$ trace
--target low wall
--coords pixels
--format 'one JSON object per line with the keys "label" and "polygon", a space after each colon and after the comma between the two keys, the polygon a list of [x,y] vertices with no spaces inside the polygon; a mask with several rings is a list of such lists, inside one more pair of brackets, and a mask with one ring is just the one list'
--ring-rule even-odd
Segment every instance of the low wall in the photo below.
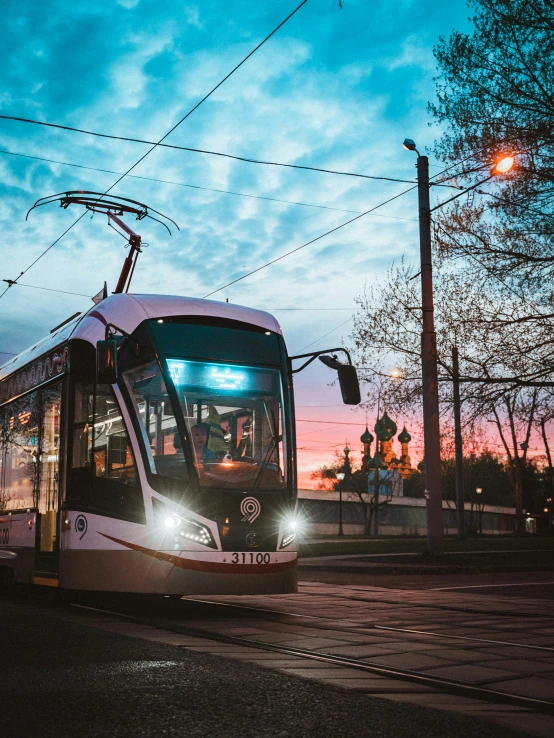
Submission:
{"label": "low wall", "polygon": [[[421,498],[394,497],[379,509],[379,529],[381,535],[427,536],[426,500]],[[337,535],[340,517],[340,497],[338,492],[330,492],[315,490],[299,490],[298,510],[306,525],[308,535]],[[466,529],[489,534],[513,533],[515,529],[515,508],[484,505],[478,510],[467,503],[465,509],[465,521]],[[343,493],[342,512],[343,530],[346,535],[361,535],[364,531],[364,507],[355,493]],[[450,504],[443,500],[443,522],[445,534],[457,534],[457,511]]]}

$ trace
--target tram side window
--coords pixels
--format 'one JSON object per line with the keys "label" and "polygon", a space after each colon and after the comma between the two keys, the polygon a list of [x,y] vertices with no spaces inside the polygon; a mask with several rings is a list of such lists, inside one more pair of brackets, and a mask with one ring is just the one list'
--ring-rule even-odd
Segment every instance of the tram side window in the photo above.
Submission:
{"label": "tram side window", "polygon": [[133,451],[118,403],[110,385],[94,385],[90,383],[77,383],[75,387],[72,456],[72,467],[68,492],[68,500],[99,512],[122,517],[133,517],[142,503]]}
{"label": "tram side window", "polygon": [[36,506],[40,478],[39,447],[39,430],[40,420],[38,392],[34,392],[11,403],[0,410],[0,508],[5,510],[26,509]]}

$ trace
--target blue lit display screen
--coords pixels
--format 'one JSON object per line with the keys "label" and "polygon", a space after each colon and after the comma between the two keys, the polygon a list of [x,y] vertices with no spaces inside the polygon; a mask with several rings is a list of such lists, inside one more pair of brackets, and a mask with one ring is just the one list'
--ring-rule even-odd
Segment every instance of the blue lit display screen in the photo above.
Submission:
{"label": "blue lit display screen", "polygon": [[168,359],[167,362],[170,375],[177,389],[190,388],[218,393],[225,393],[274,394],[276,390],[275,381],[277,373],[273,370],[267,370],[244,366],[202,362],[177,359]]}

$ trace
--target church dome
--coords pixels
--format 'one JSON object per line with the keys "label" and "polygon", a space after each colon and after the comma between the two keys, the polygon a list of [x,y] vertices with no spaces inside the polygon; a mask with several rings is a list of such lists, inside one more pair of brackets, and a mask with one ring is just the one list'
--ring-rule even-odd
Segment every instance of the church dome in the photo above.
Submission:
{"label": "church dome", "polygon": [[360,438],[360,440],[364,445],[366,444],[370,444],[374,441],[374,437],[370,432],[366,425],[366,428],[364,432]]}
{"label": "church dome", "polygon": [[377,432],[377,436],[379,441],[382,442],[387,442],[391,440],[393,436],[393,434],[389,429],[385,427],[381,427]]}
{"label": "church dome", "polygon": [[411,440],[411,436],[407,431],[405,425],[402,431],[399,435],[398,437],[398,441],[403,444],[404,443],[409,443]]}
{"label": "church dome", "polygon": [[389,417],[387,413],[385,412],[380,420],[378,420],[375,426],[375,429],[379,437],[380,429],[385,429],[391,434],[389,439],[379,439],[382,440],[390,440],[397,432],[397,427],[393,420]]}
{"label": "church dome", "polygon": [[376,452],[375,456],[369,459],[367,466],[370,469],[379,469],[383,467],[383,459],[380,452]]}

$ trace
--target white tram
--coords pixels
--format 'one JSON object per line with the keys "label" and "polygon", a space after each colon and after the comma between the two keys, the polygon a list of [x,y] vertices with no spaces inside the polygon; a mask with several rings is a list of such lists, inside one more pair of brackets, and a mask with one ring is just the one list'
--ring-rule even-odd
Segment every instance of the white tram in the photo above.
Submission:
{"label": "white tram", "polygon": [[[292,366],[277,320],[267,313],[219,302],[168,296],[113,294],[0,368],[0,580],[79,590],[146,593],[166,595],[225,593],[283,593],[295,591],[297,558],[295,541],[296,471]],[[325,355],[321,360],[339,371],[344,402],[360,402],[355,369]],[[345,389],[343,369],[356,386]]]}

